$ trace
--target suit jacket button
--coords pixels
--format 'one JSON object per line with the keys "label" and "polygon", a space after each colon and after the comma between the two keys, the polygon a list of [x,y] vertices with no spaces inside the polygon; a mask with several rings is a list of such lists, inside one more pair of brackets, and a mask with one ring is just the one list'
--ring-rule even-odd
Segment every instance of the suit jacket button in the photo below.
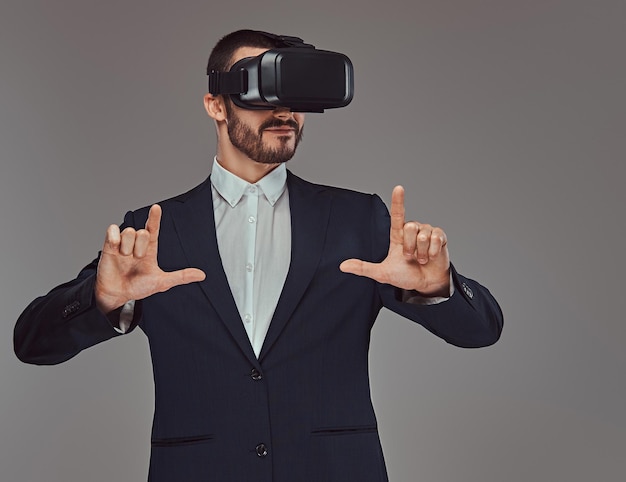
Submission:
{"label": "suit jacket button", "polygon": [[474,295],[472,290],[467,283],[463,282],[461,286],[464,292],[470,300],[474,298],[473,297]]}
{"label": "suit jacket button", "polygon": [[256,452],[258,456],[262,458],[266,456],[267,456],[268,452],[266,445],[263,443],[262,443],[256,446]]}
{"label": "suit jacket button", "polygon": [[260,380],[263,378],[261,373],[255,368],[253,368],[251,372],[251,378],[256,381]]}
{"label": "suit jacket button", "polygon": [[62,317],[65,318],[69,316],[71,314],[77,311],[80,307],[80,302],[76,301],[75,301],[65,306],[62,312]]}

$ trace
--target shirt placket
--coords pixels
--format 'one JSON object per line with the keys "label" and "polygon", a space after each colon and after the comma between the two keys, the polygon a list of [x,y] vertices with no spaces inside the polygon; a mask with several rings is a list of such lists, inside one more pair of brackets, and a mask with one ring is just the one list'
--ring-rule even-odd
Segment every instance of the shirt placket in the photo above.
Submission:
{"label": "shirt placket", "polygon": [[254,292],[255,249],[258,209],[258,187],[254,185],[250,185],[247,189],[247,211],[245,221],[247,225],[245,229],[246,233],[245,240],[246,245],[245,272],[244,306],[243,313],[243,323],[250,339],[254,341],[256,320],[256,314],[254,308],[253,296]]}

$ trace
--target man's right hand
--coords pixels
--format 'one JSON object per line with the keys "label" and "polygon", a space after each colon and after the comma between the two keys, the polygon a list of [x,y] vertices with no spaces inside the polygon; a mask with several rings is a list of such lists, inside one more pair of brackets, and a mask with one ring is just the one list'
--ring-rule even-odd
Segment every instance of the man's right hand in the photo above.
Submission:
{"label": "man's right hand", "polygon": [[155,203],[150,209],[145,229],[136,230],[129,227],[120,232],[118,225],[109,225],[98,267],[95,288],[96,305],[105,315],[132,300],[140,300],[153,294],[166,291],[175,286],[204,280],[206,276],[202,270],[195,268],[188,268],[171,272],[165,272],[159,268],[157,261],[158,240],[161,216],[161,207]]}

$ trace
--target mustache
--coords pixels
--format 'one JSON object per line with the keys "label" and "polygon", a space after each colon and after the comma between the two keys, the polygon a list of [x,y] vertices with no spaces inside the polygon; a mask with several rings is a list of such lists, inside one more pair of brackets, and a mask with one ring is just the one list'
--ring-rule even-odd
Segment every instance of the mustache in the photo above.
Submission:
{"label": "mustache", "polygon": [[283,121],[279,119],[269,119],[263,123],[259,128],[259,134],[261,134],[263,130],[271,128],[291,127],[296,130],[296,134],[299,133],[300,127],[297,121],[290,119]]}

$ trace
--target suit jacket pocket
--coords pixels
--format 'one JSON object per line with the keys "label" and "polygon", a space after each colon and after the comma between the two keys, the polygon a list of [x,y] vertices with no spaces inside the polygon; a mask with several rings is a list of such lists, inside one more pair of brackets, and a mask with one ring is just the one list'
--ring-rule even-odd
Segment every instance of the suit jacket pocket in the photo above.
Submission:
{"label": "suit jacket pocket", "polygon": [[315,428],[311,432],[309,448],[307,455],[307,472],[311,481],[337,482],[353,481],[364,482],[388,482],[384,461],[378,435],[377,426],[373,424],[363,425],[324,427]]}
{"label": "suit jacket pocket", "polygon": [[214,439],[214,434],[209,434],[207,435],[201,435],[185,437],[157,438],[153,438],[151,441],[151,447],[169,447],[184,446],[193,445],[210,441]]}
{"label": "suit jacket pocket", "polygon": [[312,436],[330,436],[349,435],[353,435],[371,433],[377,433],[377,425],[359,425],[357,426],[350,426],[328,427],[319,427],[312,430],[311,433]]}

